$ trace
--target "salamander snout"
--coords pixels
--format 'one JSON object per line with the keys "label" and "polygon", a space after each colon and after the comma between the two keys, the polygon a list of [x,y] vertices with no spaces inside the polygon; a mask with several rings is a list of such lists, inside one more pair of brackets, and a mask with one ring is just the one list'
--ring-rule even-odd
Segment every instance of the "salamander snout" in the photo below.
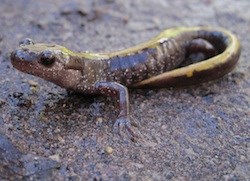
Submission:
{"label": "salamander snout", "polygon": [[25,49],[21,48],[23,49],[18,49],[12,52],[11,55],[11,59],[12,63],[14,61],[24,61],[28,62],[26,61],[30,62],[35,60],[37,58],[35,57],[37,56],[33,55]]}
{"label": "salamander snout", "polygon": [[22,61],[29,61],[27,62],[34,61],[36,58],[36,56],[33,52],[33,54],[29,52],[29,48],[28,50],[27,46],[32,45],[34,45],[35,44],[33,40],[28,38],[26,38],[18,43],[20,47],[12,52],[11,55],[11,60],[13,64],[13,62]]}
{"label": "salamander snout", "polygon": [[30,63],[37,63],[44,66],[49,68],[50,67],[54,64],[56,59],[55,56],[52,51],[48,50],[45,50],[39,53],[36,53],[31,51],[24,47],[21,47],[11,53],[11,58],[12,64],[18,64],[23,62]]}

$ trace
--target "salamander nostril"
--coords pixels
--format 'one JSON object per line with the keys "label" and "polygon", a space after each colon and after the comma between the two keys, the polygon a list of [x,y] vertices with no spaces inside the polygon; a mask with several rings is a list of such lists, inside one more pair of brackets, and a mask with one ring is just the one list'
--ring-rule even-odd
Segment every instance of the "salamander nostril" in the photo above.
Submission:
{"label": "salamander nostril", "polygon": [[28,57],[26,52],[22,50],[18,49],[18,50],[13,51],[10,56],[12,61],[24,61],[28,60],[29,57]]}

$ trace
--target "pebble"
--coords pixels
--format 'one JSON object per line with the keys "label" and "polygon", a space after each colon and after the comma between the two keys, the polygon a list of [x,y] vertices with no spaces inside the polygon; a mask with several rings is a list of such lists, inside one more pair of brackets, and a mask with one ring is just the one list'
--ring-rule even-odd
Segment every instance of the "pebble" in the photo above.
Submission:
{"label": "pebble", "polygon": [[55,161],[60,162],[60,158],[59,154],[55,154],[50,156],[49,157],[49,158]]}
{"label": "pebble", "polygon": [[36,82],[32,80],[29,80],[27,81],[29,85],[33,87],[37,87],[39,84]]}
{"label": "pebble", "polygon": [[108,146],[106,146],[105,149],[105,153],[109,155],[113,153],[113,151],[114,151],[112,147]]}

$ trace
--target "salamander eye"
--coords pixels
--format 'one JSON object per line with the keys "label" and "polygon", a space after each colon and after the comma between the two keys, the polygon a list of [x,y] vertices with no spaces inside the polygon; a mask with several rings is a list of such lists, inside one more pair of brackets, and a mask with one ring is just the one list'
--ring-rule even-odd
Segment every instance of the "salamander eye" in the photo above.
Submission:
{"label": "salamander eye", "polygon": [[40,62],[42,64],[47,67],[48,67],[54,64],[55,60],[55,57],[54,57],[52,52],[47,50],[45,51],[44,51],[41,53]]}

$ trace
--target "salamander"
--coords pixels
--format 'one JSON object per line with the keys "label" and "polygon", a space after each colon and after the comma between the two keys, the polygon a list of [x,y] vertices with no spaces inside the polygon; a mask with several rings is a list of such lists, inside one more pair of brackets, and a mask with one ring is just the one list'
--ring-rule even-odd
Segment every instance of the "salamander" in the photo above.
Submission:
{"label": "salamander", "polygon": [[[115,97],[119,105],[120,111],[114,127],[121,129],[126,128],[133,136],[134,133],[130,123],[129,102],[129,96],[127,88],[161,88],[170,86],[195,84],[219,78],[232,70],[238,61],[240,54],[240,43],[236,36],[230,32],[222,28],[200,27],[177,27],[165,30],[158,35],[148,41],[127,49],[106,53],[74,52],[62,46],[55,44],[34,43],[31,39],[26,39],[20,43],[19,47],[11,53],[11,61],[14,67],[20,71],[40,77],[67,89],[86,94],[98,94]],[[187,63],[190,55],[201,52],[204,58],[195,62]]]}

